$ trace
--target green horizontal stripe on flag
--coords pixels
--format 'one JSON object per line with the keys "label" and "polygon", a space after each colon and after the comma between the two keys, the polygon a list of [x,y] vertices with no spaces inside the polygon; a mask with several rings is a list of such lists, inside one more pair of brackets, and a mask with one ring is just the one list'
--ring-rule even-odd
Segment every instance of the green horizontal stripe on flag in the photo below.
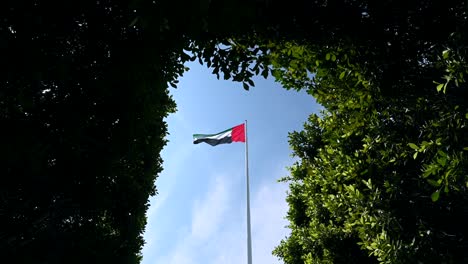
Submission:
{"label": "green horizontal stripe on flag", "polygon": [[232,130],[232,128],[225,130],[221,132],[214,134],[193,134],[193,138],[195,139],[200,138],[205,138],[217,136],[221,134],[225,133]]}

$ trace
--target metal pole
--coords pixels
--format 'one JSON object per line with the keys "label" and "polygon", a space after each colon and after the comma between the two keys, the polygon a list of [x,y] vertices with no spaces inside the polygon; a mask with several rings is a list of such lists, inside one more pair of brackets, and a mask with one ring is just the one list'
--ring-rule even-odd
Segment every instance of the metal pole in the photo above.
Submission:
{"label": "metal pole", "polygon": [[250,200],[249,179],[248,158],[248,148],[247,127],[247,120],[245,120],[245,152],[246,172],[246,179],[247,199],[247,254],[248,264],[252,264],[252,257],[251,238],[251,233],[250,212]]}

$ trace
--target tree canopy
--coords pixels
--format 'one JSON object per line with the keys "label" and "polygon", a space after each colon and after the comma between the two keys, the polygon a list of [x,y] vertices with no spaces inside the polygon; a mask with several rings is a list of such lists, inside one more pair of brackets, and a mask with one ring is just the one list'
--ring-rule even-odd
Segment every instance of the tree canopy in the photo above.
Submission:
{"label": "tree canopy", "polygon": [[387,45],[387,50],[374,46],[360,46],[353,43],[322,45],[290,41],[267,45],[268,49],[261,57],[271,63],[274,75],[286,88],[305,89],[326,108],[321,115],[312,115],[303,130],[290,134],[290,144],[300,161],[291,167],[291,175],[282,180],[290,182],[290,190],[287,200],[290,206],[288,218],[292,232],[273,252],[287,263],[463,263],[468,261],[466,236],[468,231],[464,223],[467,219],[468,113],[466,75],[468,71],[466,63],[466,31],[447,32],[445,39],[397,38],[391,42],[381,42],[381,47]]}
{"label": "tree canopy", "polygon": [[[450,86],[445,93],[437,91],[437,84],[427,81],[425,86],[417,86],[413,83],[399,88],[400,93],[387,95],[383,93],[379,85],[366,78],[358,64],[352,64],[352,51],[341,53],[311,52],[313,59],[305,64],[312,64],[319,60],[318,72],[305,87],[326,108],[321,115],[312,115],[302,131],[290,134],[290,143],[295,155],[300,159],[291,169],[291,175],[282,180],[290,182],[290,190],[287,200],[290,206],[288,217],[292,234],[276,248],[274,253],[288,263],[464,263],[467,259],[465,238],[468,232],[461,219],[467,219],[467,137],[467,106],[464,99],[466,92],[460,93],[459,89],[466,89],[466,85]],[[297,83],[292,82],[291,72],[280,68],[276,74],[284,84],[296,88]],[[288,66],[294,68],[294,56],[290,55]],[[291,46],[285,50],[296,50],[298,46]],[[433,75],[419,76],[430,80]]]}
{"label": "tree canopy", "polygon": [[[267,77],[270,72],[284,87],[291,89],[306,89],[326,110],[320,115],[312,115],[302,131],[290,134],[291,147],[300,161],[291,167],[291,175],[282,180],[290,182],[288,218],[292,232],[275,250],[274,254],[287,263],[463,263],[468,261],[467,246],[467,188],[468,114],[466,77],[467,73],[467,3],[430,1],[409,4],[396,1],[365,3],[361,1],[340,2],[347,12],[346,19],[353,17],[350,6],[361,7],[353,10],[362,16],[360,20],[341,21],[337,14],[330,15],[336,24],[319,23],[325,30],[312,35],[302,34],[303,38],[286,37],[268,38],[261,34],[230,40],[228,48],[220,47],[214,57],[200,52],[208,65],[213,67],[215,74],[223,73],[225,78],[231,78],[232,72],[224,73],[227,69],[240,69],[232,80],[243,81],[246,89],[254,84],[245,78],[259,73]],[[318,17],[311,16],[311,22]]]}
{"label": "tree canopy", "polygon": [[0,250],[3,256],[18,263],[82,263],[86,261],[110,263],[138,263],[143,242],[142,235],[146,222],[145,214],[148,207],[148,197],[155,194],[154,180],[162,168],[159,153],[165,144],[166,126],[162,119],[175,109],[175,104],[169,96],[167,88],[184,70],[179,58],[180,48],[168,41],[158,41],[158,46],[151,47],[139,28],[130,26],[135,16],[128,4],[111,1],[10,1],[3,4],[0,41],[2,48],[2,66],[0,76],[0,110],[2,134],[0,201]]}
{"label": "tree canopy", "polygon": [[140,261],[149,195],[156,195],[155,180],[162,167],[160,152],[165,144],[166,126],[162,119],[176,108],[168,93],[168,86],[177,86],[177,79],[186,69],[183,62],[197,59],[221,78],[241,82],[246,90],[253,85],[253,75],[273,76],[287,88],[306,89],[327,109],[322,116],[312,116],[304,131],[291,134],[291,146],[301,161],[291,169],[290,213],[292,233],[274,252],[287,263],[318,262],[344,262],[350,258],[370,262],[444,261],[453,263],[466,260],[466,227],[455,224],[454,219],[466,219],[466,137],[467,10],[466,1],[360,1],[356,0],[312,1],[243,0],[157,1],[144,0],[54,1],[23,0],[2,2],[0,29],[1,64],[0,79],[0,119],[2,130],[0,158],[0,242],[2,255],[19,263],[81,263],[85,261],[121,263],[136,263]]}

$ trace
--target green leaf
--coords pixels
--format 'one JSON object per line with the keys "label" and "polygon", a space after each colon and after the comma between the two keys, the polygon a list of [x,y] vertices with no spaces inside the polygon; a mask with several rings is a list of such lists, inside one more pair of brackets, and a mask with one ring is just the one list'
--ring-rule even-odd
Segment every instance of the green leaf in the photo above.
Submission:
{"label": "green leaf", "polygon": [[229,72],[227,71],[225,71],[224,74],[224,80],[226,80],[230,79],[231,76]]}
{"label": "green leaf", "polygon": [[408,143],[408,146],[415,150],[419,150],[419,148],[416,144],[412,143]]}
{"label": "green leaf", "polygon": [[243,83],[243,87],[245,90],[249,90],[249,87],[247,83]]}
{"label": "green leaf", "polygon": [[444,86],[444,84],[439,84],[437,87],[437,91],[440,92]]}
{"label": "green leaf", "polygon": [[339,76],[339,79],[343,79],[345,76],[346,72],[343,71]]}
{"label": "green leaf", "polygon": [[430,167],[424,171],[422,176],[424,177],[422,178],[426,178],[434,173],[433,172],[433,171],[432,167]]}
{"label": "green leaf", "polygon": [[268,68],[264,68],[261,74],[262,74],[262,76],[266,79],[268,76],[268,71],[269,73]]}
{"label": "green leaf", "polygon": [[448,59],[449,55],[449,51],[451,50],[444,50],[442,53],[442,55],[444,59]]}
{"label": "green leaf", "polygon": [[440,193],[441,192],[437,191],[433,193],[432,192],[431,198],[433,202],[435,202],[439,199]]}
{"label": "green leaf", "polygon": [[332,59],[333,62],[337,61],[336,60],[336,56],[333,54],[331,59]]}
{"label": "green leaf", "polygon": [[255,86],[254,82],[250,79],[249,78],[248,82],[251,87],[254,87]]}
{"label": "green leaf", "polygon": [[445,156],[442,157],[437,159],[437,161],[440,165],[444,167],[446,165],[447,157]]}
{"label": "green leaf", "polygon": [[448,185],[445,185],[444,190],[445,193],[448,193],[449,191]]}
{"label": "green leaf", "polygon": [[326,55],[326,60],[330,60],[331,55],[332,54],[328,53]]}
{"label": "green leaf", "polygon": [[416,159],[418,154],[418,152],[415,152],[413,155],[413,159]]}

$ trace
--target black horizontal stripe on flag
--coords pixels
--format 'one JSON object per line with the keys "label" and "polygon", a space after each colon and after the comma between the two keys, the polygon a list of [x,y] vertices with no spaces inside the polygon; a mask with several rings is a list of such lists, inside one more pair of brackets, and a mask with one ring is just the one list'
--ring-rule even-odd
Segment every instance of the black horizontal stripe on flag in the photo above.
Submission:
{"label": "black horizontal stripe on flag", "polygon": [[208,144],[212,146],[215,146],[221,144],[228,144],[232,143],[232,138],[230,137],[225,137],[220,139],[206,138],[201,138],[195,139],[193,143],[196,144],[203,143],[203,142]]}

